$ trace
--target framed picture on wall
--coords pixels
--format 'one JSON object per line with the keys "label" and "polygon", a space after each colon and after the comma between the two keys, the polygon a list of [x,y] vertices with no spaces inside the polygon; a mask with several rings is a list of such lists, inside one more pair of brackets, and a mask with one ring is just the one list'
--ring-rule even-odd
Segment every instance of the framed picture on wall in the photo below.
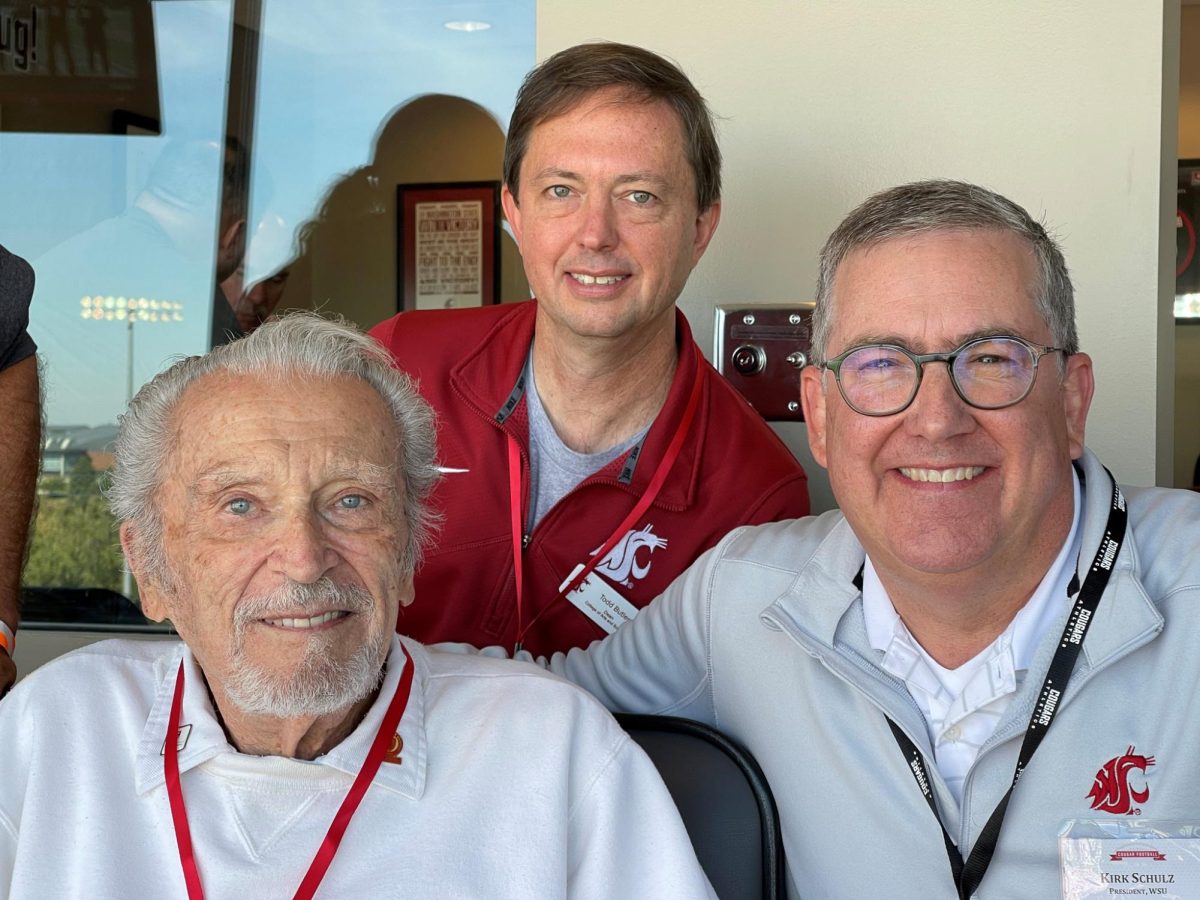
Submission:
{"label": "framed picture on wall", "polygon": [[423,184],[402,184],[397,187],[398,243],[398,310],[454,308],[492,304],[500,302],[500,181]]}
{"label": "framed picture on wall", "polygon": [[1176,266],[1175,317],[1177,322],[1200,324],[1200,249],[1197,244],[1200,233],[1200,159],[1179,160],[1178,173],[1176,226],[1177,249]]}

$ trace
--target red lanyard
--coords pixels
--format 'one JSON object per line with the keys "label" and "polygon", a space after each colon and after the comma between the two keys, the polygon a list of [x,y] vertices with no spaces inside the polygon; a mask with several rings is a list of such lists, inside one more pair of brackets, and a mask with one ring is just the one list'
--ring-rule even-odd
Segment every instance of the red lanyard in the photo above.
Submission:
{"label": "red lanyard", "polygon": [[[315,893],[336,853],[348,825],[379,768],[408,702],[412,686],[414,665],[401,644],[404,666],[399,683],[363,765],[348,792],[294,897],[298,900],[310,900]],[[192,846],[178,767],[178,728],[184,688],[184,664],[181,659],[168,721],[164,752],[164,772],[172,817],[189,900],[203,900],[204,894]]]}
{"label": "red lanyard", "polygon": [[527,631],[549,608],[578,587],[605,558],[622,537],[648,509],[660,492],[680,452],[698,408],[703,379],[703,367],[697,359],[696,371],[687,405],[675,432],[646,489],[630,512],[617,526],[609,537],[554,599],[553,603],[545,607],[529,623],[524,623],[523,606],[523,562],[524,536],[523,532],[520,447],[512,434],[508,435],[508,460],[510,505],[517,615],[517,644],[515,649],[519,650]]}

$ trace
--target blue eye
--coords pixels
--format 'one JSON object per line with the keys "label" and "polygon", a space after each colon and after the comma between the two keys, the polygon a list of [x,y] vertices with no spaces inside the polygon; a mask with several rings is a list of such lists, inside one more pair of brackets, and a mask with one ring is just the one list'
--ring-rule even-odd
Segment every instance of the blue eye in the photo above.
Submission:
{"label": "blue eye", "polygon": [[360,495],[347,495],[339,499],[339,505],[344,509],[358,509],[366,502],[364,497]]}
{"label": "blue eye", "polygon": [[894,359],[883,357],[880,357],[870,360],[859,367],[864,370],[869,369],[882,370],[891,369],[897,366],[898,362]]}
{"label": "blue eye", "polygon": [[635,191],[630,194],[630,199],[637,205],[646,205],[654,199],[654,195],[646,191]]}
{"label": "blue eye", "polygon": [[[863,352],[853,354],[846,360],[850,365],[851,371],[860,373],[883,374],[906,368],[905,364],[907,360],[900,356]],[[911,364],[906,367],[911,369]]]}
{"label": "blue eye", "polygon": [[557,199],[567,199],[570,195],[570,188],[563,185],[555,185],[548,188],[550,195]]}
{"label": "blue eye", "polygon": [[227,504],[228,510],[236,515],[246,515],[251,509],[251,505],[250,501],[244,498],[235,498]]}

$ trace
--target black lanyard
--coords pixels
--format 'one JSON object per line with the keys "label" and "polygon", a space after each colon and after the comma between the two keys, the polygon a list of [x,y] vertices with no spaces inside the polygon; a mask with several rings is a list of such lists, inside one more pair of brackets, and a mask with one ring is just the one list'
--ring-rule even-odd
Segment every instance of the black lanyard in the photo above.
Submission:
{"label": "black lanyard", "polygon": [[[992,859],[1012,792],[1055,717],[1088,629],[1107,584],[1126,532],[1127,516],[1125,501],[1111,473],[1105,468],[1112,485],[1112,500],[1104,537],[1076,598],[1031,717],[1020,751],[1012,782],[985,825],[965,862],[938,815],[926,764],[920,751],[889,716],[888,723],[918,786],[941,828],[954,880],[960,900],[967,900],[980,885]],[[1079,470],[1081,483],[1084,474]]]}

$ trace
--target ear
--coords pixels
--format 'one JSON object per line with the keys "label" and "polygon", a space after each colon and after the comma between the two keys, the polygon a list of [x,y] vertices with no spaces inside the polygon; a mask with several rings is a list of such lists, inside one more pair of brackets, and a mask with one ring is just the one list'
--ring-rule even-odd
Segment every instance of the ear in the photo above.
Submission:
{"label": "ear", "polygon": [[166,599],[166,593],[158,583],[146,575],[140,550],[138,536],[131,523],[125,522],[120,527],[119,534],[121,546],[128,565],[137,583],[140,597],[140,604],[143,615],[154,621],[160,622],[169,617],[169,609]]}
{"label": "ear", "polygon": [[692,263],[693,267],[699,262],[714,234],[720,219],[721,203],[718,199],[705,210],[700,213],[696,220],[696,231],[693,246],[693,252]]}
{"label": "ear", "polygon": [[1091,359],[1086,353],[1076,353],[1066,358],[1066,371],[1062,379],[1062,395],[1064,416],[1071,457],[1075,460],[1082,455],[1084,447],[1086,419],[1094,392],[1094,373]]}
{"label": "ear", "polygon": [[510,225],[519,250],[522,242],[521,213],[516,197],[510,190],[506,182],[501,189],[501,203],[505,217]]}
{"label": "ear", "polygon": [[[246,219],[240,218],[229,225],[220,235],[219,240],[221,250],[228,251],[239,246],[244,239],[245,235]],[[242,254],[239,253],[239,259]]]}
{"label": "ear", "polygon": [[827,433],[825,384],[823,376],[825,371],[811,364],[801,370],[800,377],[801,399],[811,453],[815,461],[824,468],[828,468],[828,461],[826,439]]}
{"label": "ear", "polygon": [[413,575],[409,574],[403,581],[400,587],[399,598],[400,606],[405,607],[411,604],[414,600],[415,594]]}

